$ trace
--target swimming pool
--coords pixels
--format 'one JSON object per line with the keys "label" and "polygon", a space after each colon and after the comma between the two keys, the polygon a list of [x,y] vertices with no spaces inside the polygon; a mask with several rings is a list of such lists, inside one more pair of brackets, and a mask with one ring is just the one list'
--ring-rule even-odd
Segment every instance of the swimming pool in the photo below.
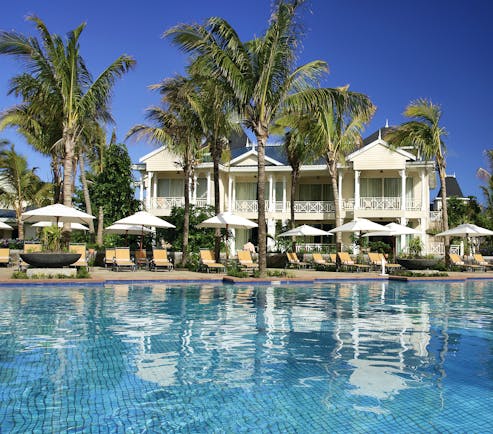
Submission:
{"label": "swimming pool", "polygon": [[486,432],[493,428],[493,282],[445,283],[373,282],[346,282],[309,286],[227,286],[208,284],[188,286],[164,284],[140,285],[115,284],[104,287],[37,287],[0,289],[0,432],[361,432]]}

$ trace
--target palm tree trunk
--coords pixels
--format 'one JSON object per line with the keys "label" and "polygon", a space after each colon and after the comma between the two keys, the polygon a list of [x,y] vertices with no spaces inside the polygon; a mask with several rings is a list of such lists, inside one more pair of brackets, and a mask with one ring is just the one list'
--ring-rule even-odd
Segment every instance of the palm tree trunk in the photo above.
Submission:
{"label": "palm tree trunk", "polygon": [[[72,207],[72,197],[74,173],[74,168],[73,164],[75,145],[75,141],[73,137],[64,130],[64,145],[65,153],[63,161],[63,203],[65,206]],[[69,223],[65,223],[63,227],[62,238],[62,245],[68,246],[70,239],[70,233],[71,229]]]}
{"label": "palm tree trunk", "polygon": [[97,233],[96,242],[98,246],[102,246],[103,244],[103,238],[104,218],[104,211],[102,206],[100,206],[98,212],[98,226]]}
{"label": "palm tree trunk", "polygon": [[182,259],[181,263],[182,267],[185,267],[187,262],[188,247],[189,235],[189,225],[190,203],[190,178],[191,176],[189,168],[187,164],[184,168],[185,179],[184,186],[184,225],[183,232],[182,255]]}
{"label": "palm tree trunk", "polygon": [[22,211],[22,210],[16,212],[16,216],[18,224],[18,239],[20,240],[24,240],[24,224],[21,217]]}
{"label": "palm tree trunk", "polygon": [[[442,221],[443,231],[448,231],[448,213],[447,204],[446,181],[446,175],[445,168],[443,164],[438,163],[438,167],[441,187],[442,211]],[[446,266],[448,267],[450,262],[449,258],[450,248],[450,239],[447,235],[444,239],[445,261]]]}
{"label": "palm tree trunk", "polygon": [[[294,229],[296,225],[295,218],[295,196],[299,175],[299,167],[293,167],[291,174],[291,181],[290,204],[290,225],[291,229]],[[292,237],[292,251],[296,251],[296,237]]]}
{"label": "palm tree trunk", "polygon": [[[329,160],[328,163],[329,175],[330,175],[333,194],[334,201],[335,219],[335,226],[337,227],[342,224],[340,204],[338,199],[339,197],[339,190],[337,174],[337,166],[335,160]],[[338,232],[336,235],[336,252],[342,251],[342,233]]]}
{"label": "palm tree trunk", "polygon": [[[84,199],[87,213],[92,215],[92,208],[88,186],[87,181],[84,164],[84,160],[82,154],[79,159],[80,172],[80,176],[82,185]],[[95,231],[94,230],[94,224],[93,220],[89,220],[89,233],[93,236]]]}
{"label": "palm tree trunk", "polygon": [[61,199],[61,179],[57,155],[53,155],[51,158],[51,164],[50,162],[52,173],[53,178],[54,194],[54,203],[60,203]]}
{"label": "palm tree trunk", "polygon": [[[213,172],[214,194],[214,207],[216,215],[220,213],[220,203],[219,180],[219,159],[215,152],[214,154],[213,165]],[[221,231],[219,227],[215,231],[215,241],[214,245],[215,259],[218,263],[220,259],[221,237]]]}
{"label": "palm tree trunk", "polygon": [[258,261],[259,267],[259,273],[261,277],[264,277],[266,273],[267,237],[265,207],[265,144],[267,140],[267,134],[257,135],[258,169],[258,196],[257,200],[258,204],[258,239],[259,257]]}

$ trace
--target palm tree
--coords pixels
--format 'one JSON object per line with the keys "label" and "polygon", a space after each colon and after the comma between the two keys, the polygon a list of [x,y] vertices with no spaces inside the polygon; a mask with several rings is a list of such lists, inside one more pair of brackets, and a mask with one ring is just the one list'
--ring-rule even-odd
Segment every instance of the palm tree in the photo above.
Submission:
{"label": "palm tree", "polygon": [[[445,154],[446,148],[443,138],[447,133],[444,127],[440,126],[440,122],[442,114],[441,107],[425,99],[419,99],[410,103],[406,108],[403,115],[411,119],[389,133],[386,137],[393,147],[414,146],[422,158],[430,160],[435,159],[439,174],[441,188],[442,210],[442,223],[444,231],[448,230],[447,196],[446,187],[446,165]],[[448,265],[449,262],[449,237],[444,237],[445,255],[445,260]]]}
{"label": "palm tree", "polygon": [[169,150],[181,159],[175,163],[182,168],[184,175],[184,227],[182,249],[182,266],[186,266],[188,254],[189,224],[190,218],[190,189],[194,188],[193,184],[194,170],[200,160],[202,136],[202,131],[199,117],[190,103],[191,96],[195,91],[193,84],[189,79],[179,76],[172,79],[168,79],[156,85],[150,87],[159,91],[162,95],[163,107],[151,107],[147,109],[146,117],[150,124],[140,124],[131,128],[126,137],[136,136],[138,140],[145,137],[155,144],[168,146]]}
{"label": "palm tree", "polygon": [[75,166],[74,168],[76,146],[80,138],[87,120],[97,120],[106,121],[110,119],[107,107],[115,81],[136,64],[134,59],[125,55],[121,56],[105,69],[97,78],[93,80],[80,53],[79,38],[85,27],[85,22],[69,33],[65,43],[59,35],[50,33],[42,20],[34,16],[26,18],[34,23],[40,35],[40,40],[13,32],[0,32],[0,54],[12,55],[22,61],[26,71],[22,76],[30,75],[33,84],[31,88],[36,91],[23,100],[30,106],[31,113],[37,114],[44,110],[48,111],[61,120],[61,135],[60,140],[63,147],[63,183],[62,192],[64,205],[71,207]]}
{"label": "palm tree", "polygon": [[320,59],[295,68],[296,55],[299,44],[299,27],[296,21],[296,13],[303,2],[298,0],[277,2],[269,22],[269,26],[262,37],[243,43],[235,31],[227,21],[218,17],[209,18],[204,25],[194,24],[190,25],[182,24],[176,26],[164,33],[177,45],[187,52],[192,53],[203,69],[211,78],[225,81],[234,95],[236,104],[242,116],[244,125],[255,134],[257,142],[258,166],[258,223],[259,269],[261,274],[265,274],[266,264],[265,176],[265,148],[269,134],[270,125],[284,105],[301,109],[311,107],[318,101],[333,97],[333,90],[325,89],[314,89],[310,86],[321,74],[327,71],[327,64]]}
{"label": "palm tree", "polygon": [[[220,198],[219,165],[224,151],[229,145],[229,138],[233,132],[237,132],[241,129],[238,119],[238,115],[233,105],[234,98],[229,92],[225,83],[218,80],[212,80],[202,74],[199,65],[193,64],[190,69],[191,75],[191,79],[197,88],[197,92],[191,95],[190,102],[198,116],[205,139],[213,164],[214,206],[216,216],[220,211]],[[221,236],[221,230],[216,228],[215,237],[215,259],[218,263],[220,258]]]}
{"label": "palm tree", "polygon": [[[334,199],[335,221],[336,227],[342,225],[342,211],[339,201],[338,166],[346,155],[356,149],[361,143],[361,133],[364,126],[370,120],[373,115],[375,108],[367,96],[359,93],[349,91],[347,86],[339,89],[341,93],[339,97],[334,99],[330,104],[320,104],[312,114],[312,119],[310,135],[312,141],[319,150],[319,154],[325,158],[329,174]],[[336,233],[337,252],[341,250],[342,234]]]}
{"label": "palm tree", "polygon": [[24,212],[27,205],[31,205],[42,206],[50,203],[50,197],[52,193],[52,184],[43,182],[40,179],[35,173],[36,168],[29,169],[25,157],[15,152],[14,144],[9,149],[0,151],[0,201],[6,205],[12,207],[15,211],[18,224],[19,239],[24,240],[24,226],[20,215]]}

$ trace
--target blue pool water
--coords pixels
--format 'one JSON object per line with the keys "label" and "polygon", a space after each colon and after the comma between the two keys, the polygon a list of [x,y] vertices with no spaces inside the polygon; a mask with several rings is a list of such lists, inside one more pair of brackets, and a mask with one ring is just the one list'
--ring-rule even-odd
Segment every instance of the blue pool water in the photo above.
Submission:
{"label": "blue pool water", "polygon": [[492,432],[493,424],[493,282],[457,283],[393,283],[376,281],[364,283],[347,282],[312,286],[236,287],[205,285],[185,286],[164,284],[142,285],[111,285],[104,287],[37,287],[0,289],[0,433],[9,432],[104,432],[138,433],[149,432],[378,432]]}

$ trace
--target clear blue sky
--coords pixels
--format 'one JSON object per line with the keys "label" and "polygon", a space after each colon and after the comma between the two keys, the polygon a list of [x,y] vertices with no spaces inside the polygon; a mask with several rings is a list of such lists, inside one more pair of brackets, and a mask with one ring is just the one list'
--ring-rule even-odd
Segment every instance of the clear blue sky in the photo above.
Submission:
{"label": "clear blue sky", "polygon": [[[402,112],[411,100],[423,97],[441,105],[443,110],[443,124],[449,132],[446,142],[448,150],[447,172],[456,175],[465,195],[476,195],[481,201],[480,182],[475,176],[476,168],[487,165],[483,151],[493,147],[493,2],[489,0],[310,0],[303,18],[306,34],[299,62],[317,59],[327,60],[331,71],[323,85],[332,87],[349,84],[352,90],[367,94],[379,109],[366,131],[367,135],[385,124],[386,118],[393,126],[403,121]],[[131,126],[143,121],[145,108],[158,102],[158,97],[146,87],[182,71],[187,58],[160,35],[168,28],[180,22],[201,22],[209,16],[222,16],[230,22],[244,40],[261,34],[267,25],[271,2],[267,0],[188,0],[174,1],[152,0],[132,1],[108,0],[76,2],[56,0],[17,0],[3,3],[0,28],[35,35],[32,24],[23,20],[26,15],[35,14],[44,20],[50,31],[63,35],[84,21],[88,23],[81,39],[82,54],[95,76],[119,55],[125,53],[135,57],[138,66],[116,85],[112,105],[118,139],[122,140]],[[20,71],[19,66],[12,58],[4,56],[0,58],[0,111],[16,102],[15,98],[6,95],[9,78]],[[47,161],[35,153],[12,131],[3,131],[0,136],[15,142],[18,150],[28,156],[30,164],[41,167],[40,174],[48,181],[49,173]],[[127,142],[132,161],[155,148],[142,142]]]}

